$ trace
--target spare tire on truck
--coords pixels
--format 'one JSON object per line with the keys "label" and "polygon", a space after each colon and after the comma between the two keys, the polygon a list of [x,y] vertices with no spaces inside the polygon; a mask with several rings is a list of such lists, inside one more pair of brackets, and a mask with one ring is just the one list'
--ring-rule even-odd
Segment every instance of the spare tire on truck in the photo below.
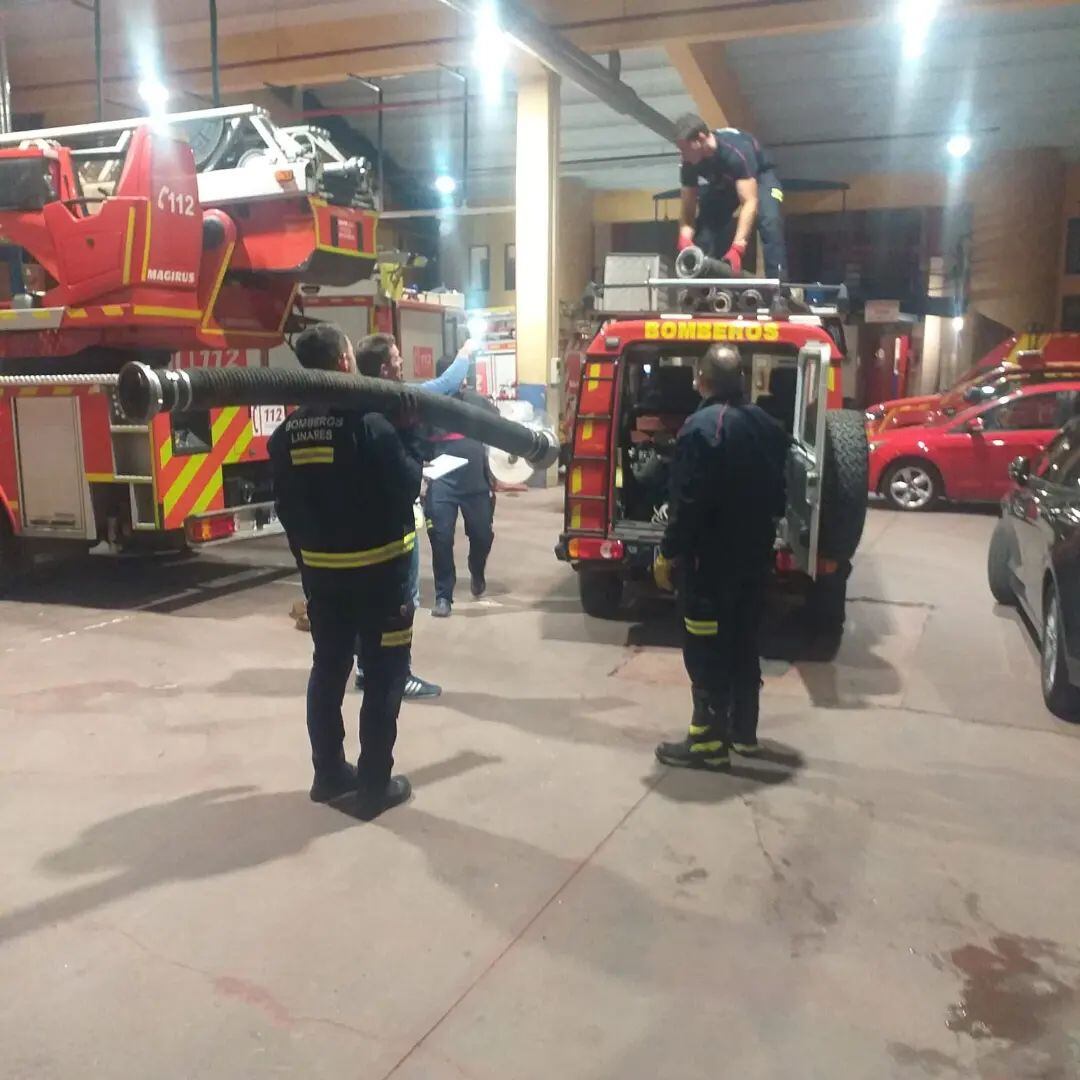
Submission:
{"label": "spare tire on truck", "polygon": [[821,646],[820,659],[831,659],[839,647],[845,621],[847,581],[851,571],[851,559],[858,547],[864,529],[868,497],[868,445],[863,414],[853,410],[832,410],[826,413],[824,456],[821,467],[821,504],[819,538],[819,558],[836,564],[836,569],[829,573],[819,573],[808,598],[808,617]]}
{"label": "spare tire on truck", "polygon": [[868,445],[863,414],[855,410],[831,410],[826,413],[824,456],[822,464],[822,498],[819,539],[819,555],[823,558],[841,562],[849,561],[856,551],[864,529],[868,498]]}

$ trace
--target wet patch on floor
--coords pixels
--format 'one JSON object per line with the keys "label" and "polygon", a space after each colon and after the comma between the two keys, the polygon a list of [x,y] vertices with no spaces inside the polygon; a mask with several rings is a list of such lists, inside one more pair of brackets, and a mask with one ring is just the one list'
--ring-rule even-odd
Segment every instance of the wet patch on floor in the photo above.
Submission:
{"label": "wet patch on floor", "polygon": [[966,1035],[987,1048],[978,1061],[979,1076],[1004,1080],[1066,1080],[1080,1076],[1080,965],[1052,941],[1000,933],[991,938],[989,945],[967,944],[947,953],[948,964],[963,977],[960,999],[946,1010],[946,1026],[954,1033]]}
{"label": "wet patch on floor", "polygon": [[1060,953],[1053,943],[1038,939],[1016,937],[1003,934],[993,937],[990,948],[971,944],[953,950],[948,954],[952,965],[965,976],[961,1000],[949,1008],[947,1022],[950,1030],[967,1034],[976,1039],[998,1038],[1016,1042],[1032,1041],[1044,1032],[1047,1021],[1075,998],[1076,989],[1056,974],[1062,964]]}

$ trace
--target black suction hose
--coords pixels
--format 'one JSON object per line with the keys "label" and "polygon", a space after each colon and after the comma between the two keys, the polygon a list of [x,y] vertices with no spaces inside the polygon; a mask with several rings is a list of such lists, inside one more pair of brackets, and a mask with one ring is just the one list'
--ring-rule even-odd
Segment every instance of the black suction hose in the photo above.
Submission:
{"label": "black suction hose", "polygon": [[691,245],[678,254],[676,261],[676,276],[687,279],[698,277],[717,279],[733,279],[744,275],[735,273],[731,265],[727,261],[707,256],[701,248]]}
{"label": "black suction hose", "polygon": [[432,394],[396,382],[336,372],[263,368],[238,368],[182,370],[156,369],[139,362],[128,363],[120,371],[117,396],[125,416],[135,423],[148,423],[157,413],[228,406],[289,404],[358,409],[383,413],[391,418],[413,414],[429,424],[467,436],[526,460],[536,468],[548,468],[558,459],[558,442],[550,432],[537,431],[451,397]]}

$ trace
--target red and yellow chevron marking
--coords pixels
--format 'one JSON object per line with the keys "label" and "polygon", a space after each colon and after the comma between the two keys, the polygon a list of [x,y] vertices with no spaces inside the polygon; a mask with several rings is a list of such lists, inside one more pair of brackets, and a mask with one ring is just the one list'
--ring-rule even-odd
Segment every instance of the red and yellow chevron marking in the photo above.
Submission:
{"label": "red and yellow chevron marking", "polygon": [[165,529],[181,528],[188,517],[224,507],[222,466],[240,460],[251,442],[253,435],[250,419],[250,410],[246,407],[230,407],[217,410],[212,425],[212,449],[209,453],[180,456],[173,455],[171,432],[166,432],[157,444],[158,492],[163,504]]}

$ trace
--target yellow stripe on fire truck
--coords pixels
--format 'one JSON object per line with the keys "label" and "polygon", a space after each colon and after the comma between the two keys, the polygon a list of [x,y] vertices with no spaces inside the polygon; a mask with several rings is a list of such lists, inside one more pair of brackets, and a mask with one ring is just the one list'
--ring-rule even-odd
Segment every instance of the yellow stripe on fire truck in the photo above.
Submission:
{"label": "yellow stripe on fire truck", "polygon": [[[205,512],[221,490],[223,485],[223,473],[219,468],[193,506],[191,514],[196,515]],[[247,449],[253,437],[252,427],[250,421],[240,433],[231,449],[226,453],[222,464],[230,464],[238,462]]]}
{"label": "yellow stripe on fire truck", "polygon": [[[187,491],[208,456],[204,454],[191,455],[181,471],[165,493],[163,499],[166,518]],[[240,407],[222,408],[212,427],[212,447],[217,449],[223,435],[240,410]],[[215,471],[215,477],[220,484],[220,469]],[[208,483],[208,488],[213,481],[213,478]],[[251,428],[249,424],[245,430]]]}

